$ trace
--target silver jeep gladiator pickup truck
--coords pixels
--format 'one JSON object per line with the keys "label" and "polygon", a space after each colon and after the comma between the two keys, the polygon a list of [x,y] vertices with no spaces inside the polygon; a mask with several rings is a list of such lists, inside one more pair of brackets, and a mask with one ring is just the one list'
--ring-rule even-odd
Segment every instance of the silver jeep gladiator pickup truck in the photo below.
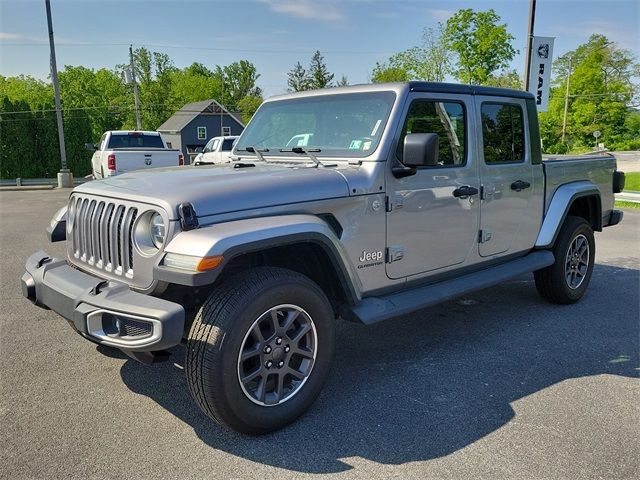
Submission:
{"label": "silver jeep gladiator pickup truck", "polygon": [[371,325],[531,272],[540,295],[552,303],[569,304],[582,298],[591,278],[595,253],[594,232],[621,222],[622,213],[614,209],[614,194],[623,188],[624,176],[610,155],[542,160],[535,97],[522,91],[462,85],[414,82],[344,87],[271,98],[261,106],[234,147],[231,164],[155,169],[87,183],[72,190],[68,205],[54,217],[48,230],[50,241],[66,240],[67,258],[55,259],[41,251],[28,258],[22,282],[24,297],[63,316],[75,331],[92,342],[117,348],[146,364],[167,356],[166,349],[182,343],[186,346],[185,372],[192,397],[207,416],[241,432],[259,435],[285,426],[306,411],[318,395],[329,372],[334,351],[334,321],[339,318]]}

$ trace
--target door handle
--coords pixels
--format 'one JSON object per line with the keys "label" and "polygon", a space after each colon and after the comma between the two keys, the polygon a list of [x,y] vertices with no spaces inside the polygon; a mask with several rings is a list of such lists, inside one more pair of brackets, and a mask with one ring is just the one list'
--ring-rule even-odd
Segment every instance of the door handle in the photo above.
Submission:
{"label": "door handle", "polygon": [[469,197],[470,196],[478,194],[479,190],[477,188],[470,186],[463,186],[459,187],[453,191],[453,196],[457,198],[465,199]]}
{"label": "door handle", "polygon": [[521,180],[517,180],[510,185],[511,189],[516,191],[518,192],[522,190],[530,187],[530,183]]}

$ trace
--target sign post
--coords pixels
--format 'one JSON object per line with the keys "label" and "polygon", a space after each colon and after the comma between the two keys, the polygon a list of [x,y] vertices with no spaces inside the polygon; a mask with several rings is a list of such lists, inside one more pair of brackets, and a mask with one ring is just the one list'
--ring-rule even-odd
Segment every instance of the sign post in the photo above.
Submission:
{"label": "sign post", "polygon": [[550,86],[550,80],[553,56],[553,49],[554,37],[533,37],[530,58],[528,85],[528,91],[534,94],[538,111],[547,111],[549,98]]}

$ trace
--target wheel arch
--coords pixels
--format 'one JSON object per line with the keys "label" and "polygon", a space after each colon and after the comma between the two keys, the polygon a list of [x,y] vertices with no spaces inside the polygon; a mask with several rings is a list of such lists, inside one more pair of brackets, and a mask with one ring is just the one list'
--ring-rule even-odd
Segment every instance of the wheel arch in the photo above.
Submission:
{"label": "wheel arch", "polygon": [[555,191],[547,211],[535,244],[535,248],[550,248],[555,242],[558,234],[567,216],[575,216],[583,218],[589,223],[594,231],[602,231],[602,215],[601,196],[598,187],[589,181],[580,181],[560,186]]}
{"label": "wheel arch", "polygon": [[[204,286],[216,283],[242,269],[254,266],[271,266],[285,268],[306,275],[323,289],[336,311],[339,303],[355,304],[360,297],[356,284],[356,278],[350,267],[350,262],[340,243],[338,231],[324,219],[313,215],[286,215],[241,220],[217,224],[178,234],[167,246],[165,252],[202,256],[222,256],[224,260],[220,267],[208,272],[194,274],[189,278],[183,274],[179,276],[163,274],[162,279],[176,284]],[[159,268],[156,274],[165,269]],[[198,281],[192,281],[197,275]]]}

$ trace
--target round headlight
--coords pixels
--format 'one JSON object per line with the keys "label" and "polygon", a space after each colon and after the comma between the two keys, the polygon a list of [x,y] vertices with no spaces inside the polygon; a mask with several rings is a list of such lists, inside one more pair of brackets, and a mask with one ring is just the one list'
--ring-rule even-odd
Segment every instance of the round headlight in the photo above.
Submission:
{"label": "round headlight", "polygon": [[155,213],[151,216],[149,228],[151,239],[155,247],[159,249],[163,246],[165,239],[166,234],[164,221],[162,217],[159,213]]}

